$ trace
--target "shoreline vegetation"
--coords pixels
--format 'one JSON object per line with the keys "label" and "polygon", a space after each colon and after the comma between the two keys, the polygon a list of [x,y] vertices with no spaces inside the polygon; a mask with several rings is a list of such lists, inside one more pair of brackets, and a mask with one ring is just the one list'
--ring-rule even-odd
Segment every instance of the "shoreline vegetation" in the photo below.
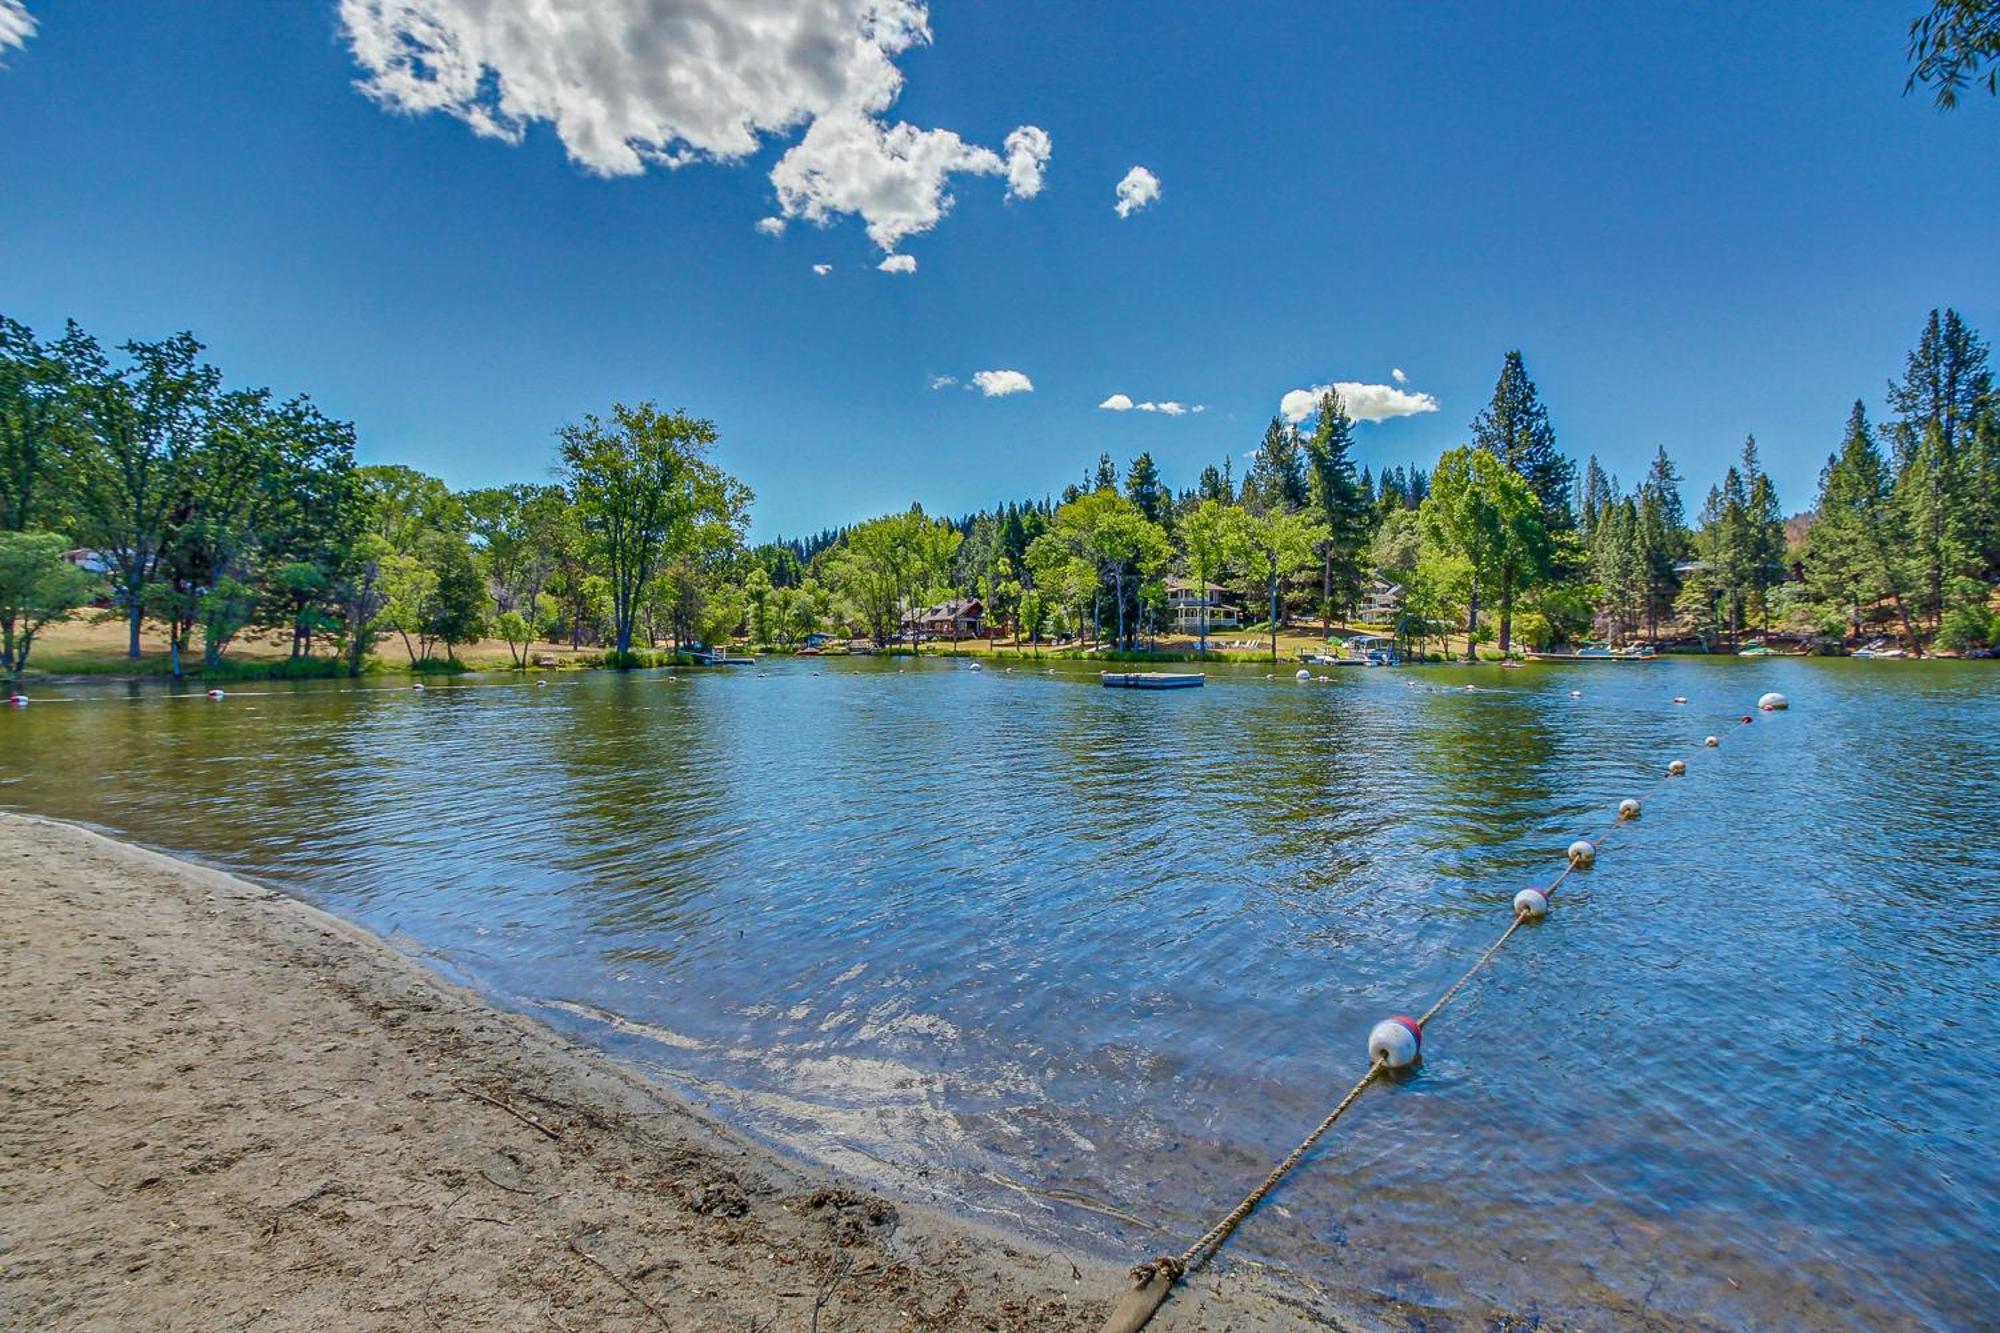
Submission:
{"label": "shoreline vegetation", "polygon": [[[11,1130],[0,1173],[11,1239],[0,1321],[21,1326],[320,1326],[392,1329],[724,1329],[1095,1330],[1125,1279],[1120,1265],[1052,1250],[920,1201],[891,1201],[723,1128],[661,1087],[529,1020],[494,1009],[367,933],[279,892],[57,821],[0,813],[0,917],[9,924],[0,1009],[11,1038],[0,1107]],[[1195,1290],[1162,1329],[1324,1327],[1252,1270]]]}
{"label": "shoreline vegetation", "polygon": [[1239,480],[1229,456],[1177,490],[1145,452],[1121,471],[1106,454],[1058,494],[1004,502],[951,519],[911,508],[804,538],[749,543],[750,489],[719,465],[716,424],[683,411],[621,404],[558,429],[554,481],[460,490],[406,466],[358,464],[356,427],[326,416],[309,398],[228,386],[190,333],[106,349],[73,323],[52,340],[0,315],[0,675],[103,674],[220,680],[596,665],[623,668],[692,663],[695,650],[897,650],[1076,655],[1111,661],[1294,660],[1349,624],[1393,640],[1403,661],[1501,659],[1591,642],[1756,650],[1766,640],[1830,654],[1879,640],[1883,654],[1991,656],[2000,646],[2000,413],[1987,344],[1953,310],[1931,312],[1877,425],[1857,400],[1828,458],[1812,508],[1788,518],[1751,436],[1690,518],[1679,471],[1661,446],[1636,486],[1559,451],[1550,413],[1519,351],[1506,353],[1492,397],[1468,426],[1469,441],[1425,466],[1360,466],[1358,424],[1332,389],[1295,418],[1273,417]]}

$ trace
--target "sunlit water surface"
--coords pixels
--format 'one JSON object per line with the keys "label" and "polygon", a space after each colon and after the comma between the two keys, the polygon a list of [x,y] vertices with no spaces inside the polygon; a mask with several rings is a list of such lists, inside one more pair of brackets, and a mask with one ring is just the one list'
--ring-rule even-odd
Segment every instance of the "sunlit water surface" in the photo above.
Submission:
{"label": "sunlit water surface", "polygon": [[[1470,1326],[1501,1310],[1594,1327],[1642,1316],[1698,1327],[1970,1327],[1991,1317],[2000,1277],[2000,668],[1969,664],[1726,660],[1607,666],[1349,671],[1307,686],[1259,669],[1212,672],[1206,689],[1162,694],[1103,690],[1086,673],[855,660],[443,688],[248,686],[219,703],[116,688],[67,687],[0,722],[0,803],[88,822],[276,884],[388,936],[496,998],[610,1049],[759,1136],[888,1185],[1110,1257],[1179,1249],[1262,1175],[1361,1072],[1368,1027],[1390,1012],[1420,1012],[1505,925],[1516,888],[1552,876],[1571,837],[1602,832],[1618,799],[1649,787],[1674,756],[1691,764],[1437,1022],[1417,1075],[1373,1091],[1232,1243],[1227,1255],[1281,1267],[1314,1302],[1395,1301]],[[1735,722],[1767,688],[1790,695],[1791,712]]]}

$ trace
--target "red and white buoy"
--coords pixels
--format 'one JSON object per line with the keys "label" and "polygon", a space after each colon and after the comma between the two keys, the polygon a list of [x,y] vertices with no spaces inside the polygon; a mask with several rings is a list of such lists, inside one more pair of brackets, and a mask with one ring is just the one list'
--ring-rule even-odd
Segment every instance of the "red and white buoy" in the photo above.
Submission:
{"label": "red and white buoy", "polygon": [[1759,698],[1758,707],[1761,711],[1770,712],[1788,709],[1789,705],[1787,698],[1783,694],[1775,692],[1768,692]]}
{"label": "red and white buoy", "polygon": [[1540,888],[1528,887],[1520,890],[1513,899],[1513,909],[1516,915],[1530,919],[1539,919],[1545,917],[1549,910],[1549,901],[1547,896]]}
{"label": "red and white buoy", "polygon": [[10,693],[7,699],[8,706],[16,708],[24,708],[30,703],[29,697],[20,693]]}
{"label": "red and white buoy", "polygon": [[1369,1034],[1368,1051],[1371,1059],[1391,1069],[1404,1068],[1414,1063],[1420,1055],[1422,1031],[1416,1020],[1403,1015],[1395,1015],[1376,1024]]}
{"label": "red and white buoy", "polygon": [[206,697],[212,701],[222,701],[225,697],[225,692],[219,688],[212,688],[206,691]]}

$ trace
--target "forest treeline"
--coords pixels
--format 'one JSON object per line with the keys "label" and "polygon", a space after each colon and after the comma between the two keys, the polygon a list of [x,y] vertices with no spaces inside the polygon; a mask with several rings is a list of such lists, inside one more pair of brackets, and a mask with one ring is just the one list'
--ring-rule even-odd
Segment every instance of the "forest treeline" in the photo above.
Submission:
{"label": "forest treeline", "polygon": [[1413,654],[1461,633],[1467,653],[1611,638],[1696,636],[1716,647],[1774,627],[1833,640],[1893,634],[1910,648],[1977,649],[2000,637],[1989,599],[2000,564],[2000,416],[1986,343],[1951,310],[1932,312],[1874,419],[1861,399],[1837,431],[1811,509],[1789,521],[1752,438],[1691,515],[1665,447],[1633,486],[1564,453],[1521,353],[1511,351],[1465,442],[1424,467],[1358,467],[1354,422],[1333,391],[1304,423],[1271,420],[1240,480],[1228,458],[1175,490],[1145,452],[1120,470],[1107,455],[1063,492],[947,519],[912,508],[803,539],[746,545],[750,491],[716,462],[712,422],[645,403],[561,427],[551,481],[460,491],[406,466],[356,464],[354,426],[328,417],[309,398],[227,386],[191,334],[107,349],[73,323],[51,339],[0,316],[0,665],[19,674],[45,624],[92,607],[123,622],[133,658],[146,623],[165,633],[175,670],[218,667],[244,634],[277,638],[300,673],[359,670],[384,648],[418,669],[452,664],[457,648],[488,636],[505,640],[519,666],[537,641],[603,649],[612,664],[745,634],[758,644],[797,644],[816,631],[892,643],[920,632],[914,609],[976,597],[990,626],[1023,642],[1081,638],[1136,650],[1171,625],[1167,576],[1242,605],[1272,638],[1286,621],[1351,622],[1365,602],[1394,599],[1393,632]]}

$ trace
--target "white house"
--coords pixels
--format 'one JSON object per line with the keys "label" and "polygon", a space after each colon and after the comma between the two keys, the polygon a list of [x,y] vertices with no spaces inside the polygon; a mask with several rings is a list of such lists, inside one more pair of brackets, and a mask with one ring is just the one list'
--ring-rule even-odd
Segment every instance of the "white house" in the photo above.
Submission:
{"label": "white house", "polygon": [[1199,581],[1170,575],[1165,581],[1168,610],[1174,632],[1200,636],[1205,622],[1208,631],[1237,628],[1242,623],[1240,609],[1223,600],[1223,590],[1211,583],[1204,589]]}

